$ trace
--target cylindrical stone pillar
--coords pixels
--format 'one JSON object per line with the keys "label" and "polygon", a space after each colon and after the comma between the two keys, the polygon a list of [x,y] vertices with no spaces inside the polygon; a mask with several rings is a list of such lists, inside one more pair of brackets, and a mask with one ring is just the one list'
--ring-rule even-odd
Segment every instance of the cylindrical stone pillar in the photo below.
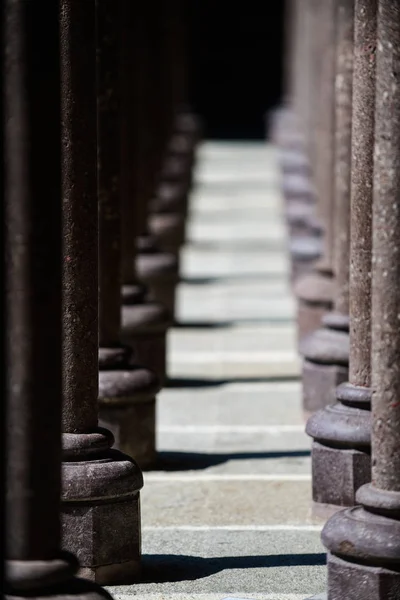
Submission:
{"label": "cylindrical stone pillar", "polygon": [[120,339],[121,319],[121,191],[120,181],[121,133],[121,47],[122,5],[111,0],[97,0],[96,22],[97,26],[97,136],[99,221],[99,257],[100,263],[99,276],[99,396],[101,424],[108,427],[114,435],[116,446],[134,458],[142,468],[155,462],[155,396],[160,386],[155,374],[146,368],[131,363],[131,349],[122,346]]}
{"label": "cylindrical stone pillar", "polygon": [[355,0],[355,10],[352,136],[350,270],[349,286],[350,306],[350,337],[349,382],[340,385],[336,392],[338,403],[315,414],[307,423],[307,431],[314,439],[312,454],[313,484],[313,498],[316,503],[346,506],[354,506],[356,490],[370,479],[370,383],[371,271],[373,163],[375,97],[375,67],[377,0]]}
{"label": "cylindrical stone pillar", "polygon": [[283,172],[282,189],[286,202],[285,213],[289,235],[289,248],[291,259],[291,280],[293,284],[300,277],[309,272],[320,257],[322,249],[321,228],[316,222],[316,196],[313,178],[313,154],[312,150],[316,111],[312,103],[318,96],[316,82],[318,81],[315,56],[319,56],[319,42],[318,37],[315,33],[318,29],[321,9],[320,3],[315,0],[307,0],[301,4],[302,28],[300,35],[301,44],[298,53],[300,57],[296,62],[302,84],[297,86],[300,97],[298,111],[301,117],[302,134],[304,138],[303,156],[307,159],[308,167],[297,173],[286,169],[283,162]]}
{"label": "cylindrical stone pillar", "polygon": [[333,276],[333,226],[334,204],[334,151],[335,129],[335,92],[337,0],[324,0],[320,5],[320,15],[318,33],[320,61],[320,66],[317,91],[318,99],[317,113],[315,117],[315,163],[313,167],[314,180],[318,205],[324,232],[323,240],[324,244],[322,259],[318,262],[312,272],[303,276],[295,284],[295,294],[298,300],[298,323],[300,340],[317,329],[320,325],[323,317],[333,306],[334,287]]}
{"label": "cylindrical stone pillar", "polygon": [[285,1],[284,19],[284,35],[285,39],[284,60],[284,99],[283,104],[272,111],[269,129],[270,138],[282,151],[282,164],[290,170],[301,171],[307,166],[304,155],[305,144],[304,131],[301,126],[302,115],[298,113],[299,99],[304,81],[302,81],[303,67],[299,59],[303,42],[302,33],[302,3],[298,0]]}
{"label": "cylindrical stone pillar", "polygon": [[183,11],[184,7],[182,0],[172,0],[167,2],[163,0],[160,3],[160,15],[163,25],[161,32],[160,46],[162,59],[159,64],[157,80],[158,84],[158,95],[166,100],[159,103],[159,111],[163,119],[169,122],[164,142],[160,174],[156,186],[155,194],[149,205],[149,228],[157,244],[164,250],[173,253],[179,260],[179,251],[185,239],[185,225],[188,208],[188,197],[192,183],[193,149],[189,138],[177,130],[177,116],[184,100],[183,80],[183,62],[185,55],[185,49],[182,45]]}
{"label": "cylindrical stone pillar", "polygon": [[164,147],[171,124],[165,122],[162,107],[163,91],[160,87],[160,78],[163,66],[163,55],[160,51],[163,21],[159,10],[160,0],[156,2],[138,5],[136,14],[142,25],[138,30],[140,41],[136,46],[139,53],[135,78],[141,92],[137,97],[137,113],[138,123],[137,154],[138,162],[135,201],[136,211],[136,227],[137,249],[136,266],[139,279],[148,286],[149,299],[159,302],[166,307],[173,319],[175,315],[175,296],[176,286],[179,280],[179,264],[176,256],[170,252],[160,250],[149,229],[148,217],[151,200],[155,197],[159,179]]}
{"label": "cylindrical stone pillar", "polygon": [[133,349],[133,356],[136,361],[155,371],[161,382],[164,382],[166,375],[166,337],[171,318],[164,306],[146,299],[147,292],[146,287],[139,282],[136,272],[135,260],[136,256],[136,201],[135,196],[138,192],[136,185],[138,180],[140,161],[137,155],[137,146],[138,136],[142,135],[140,117],[136,110],[138,94],[143,93],[139,88],[140,80],[137,76],[140,58],[137,48],[137,29],[143,26],[137,15],[137,6],[129,0],[124,0],[121,5],[122,12],[122,25],[121,40],[122,44],[121,69],[121,169],[122,237],[121,242],[122,264],[122,319],[121,340]]}
{"label": "cylindrical stone pillar", "polygon": [[335,295],[334,310],[326,315],[323,320],[323,326],[305,339],[300,345],[300,350],[304,358],[303,365],[303,405],[306,412],[312,412],[329,404],[334,401],[336,386],[348,380],[349,342],[349,277],[351,160],[352,96],[353,74],[354,0],[337,0],[335,114],[334,164],[333,201],[335,205],[334,218],[334,241]]}
{"label": "cylindrical stone pillar", "polygon": [[359,488],[356,498],[360,505],[337,513],[327,522],[322,533],[322,541],[328,549],[328,600],[344,597],[348,600],[359,600],[361,589],[364,600],[387,600],[400,597],[400,408],[399,400],[400,378],[399,359],[400,351],[399,316],[400,294],[400,206],[398,199],[400,184],[400,96],[399,75],[396,65],[400,65],[400,13],[398,4],[390,0],[378,0],[378,24],[376,70],[376,93],[373,216],[372,293],[371,343],[372,413],[371,447],[372,461],[372,482]]}
{"label": "cylindrical stone pillar", "polygon": [[50,3],[44,12],[31,2],[7,0],[2,7],[5,60],[3,64],[5,133],[4,140],[5,257],[6,361],[6,420],[5,424],[7,469],[4,485],[6,492],[6,585],[1,589],[7,598],[110,598],[108,594],[96,585],[73,577],[79,566],[74,555],[61,551],[60,504],[61,482],[62,326],[61,312],[62,304],[61,148],[60,125],[59,3]]}
{"label": "cylindrical stone pillar", "polygon": [[111,448],[114,440],[110,432],[98,427],[98,215],[97,188],[95,1],[62,0],[60,7],[61,47],[62,139],[63,255],[63,437],[64,458],[62,506],[63,547],[75,553],[80,560],[82,573],[85,577],[106,584],[128,582],[138,576],[141,555],[139,493],[143,483],[141,471],[131,458]]}

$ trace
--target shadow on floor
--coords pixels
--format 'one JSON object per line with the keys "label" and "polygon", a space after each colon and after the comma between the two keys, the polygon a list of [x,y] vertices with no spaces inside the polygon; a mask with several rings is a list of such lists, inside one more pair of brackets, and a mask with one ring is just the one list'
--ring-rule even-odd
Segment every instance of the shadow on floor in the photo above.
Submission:
{"label": "shadow on floor", "polygon": [[212,558],[206,558],[194,556],[176,555],[143,555],[143,575],[141,581],[145,583],[152,583],[175,582],[187,580],[194,580],[210,576],[227,569],[240,569],[278,567],[311,566],[326,565],[326,555],[321,553],[309,553],[307,554],[287,554],[267,556],[231,556]]}
{"label": "shadow on floor", "polygon": [[229,179],[229,172],[232,167],[227,165],[228,176],[220,179],[209,180],[203,179],[195,179],[194,184],[197,189],[211,194],[221,192],[222,197],[226,197],[227,193],[232,190],[235,193],[243,189],[243,194],[249,193],[249,189],[252,192],[261,191],[266,194],[270,191],[275,191],[277,187],[277,182],[272,179],[246,179],[245,177],[241,178],[232,178],[231,173]]}
{"label": "shadow on floor", "polygon": [[236,252],[241,250],[246,251],[275,251],[286,252],[287,245],[285,241],[277,240],[263,240],[242,239],[238,240],[224,240],[220,241],[206,240],[191,240],[186,243],[186,246],[198,250],[203,250],[208,251],[212,250],[217,251],[231,251]]}
{"label": "shadow on floor", "polygon": [[211,329],[230,328],[236,323],[233,321],[212,321],[203,320],[199,321],[180,321],[174,322],[173,328],[177,329]]}
{"label": "shadow on floor", "polygon": [[300,381],[300,375],[281,375],[283,376],[260,377],[250,378],[246,377],[240,378],[216,379],[194,378],[168,378],[164,386],[166,388],[191,388],[214,387],[234,383],[268,383],[291,382],[296,382]]}
{"label": "shadow on floor", "polygon": [[270,326],[286,324],[292,324],[295,320],[291,317],[256,317],[252,318],[239,318],[228,321],[209,321],[205,320],[191,321],[175,321],[173,327],[177,329],[226,329],[238,326],[239,325],[243,326],[248,325],[261,324],[266,326]]}
{"label": "shadow on floor", "polygon": [[256,272],[254,273],[229,274],[213,276],[182,276],[180,279],[180,283],[191,285],[201,285],[214,284],[219,282],[247,280],[258,280],[264,283],[272,282],[273,281],[280,282],[289,276],[284,273],[264,273]]}
{"label": "shadow on floor", "polygon": [[310,451],[306,450],[285,450],[281,451],[257,452],[208,453],[176,452],[164,451],[158,452],[158,460],[154,470],[167,471],[176,471],[199,470],[223,464],[231,460],[269,459],[273,460],[283,458],[301,458],[310,456]]}

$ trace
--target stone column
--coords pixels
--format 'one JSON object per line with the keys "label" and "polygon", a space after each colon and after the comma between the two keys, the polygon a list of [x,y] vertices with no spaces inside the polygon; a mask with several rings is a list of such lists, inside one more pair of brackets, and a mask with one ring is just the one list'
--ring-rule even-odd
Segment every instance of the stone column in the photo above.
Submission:
{"label": "stone column", "polygon": [[29,2],[7,0],[2,6],[4,49],[4,149],[5,283],[6,393],[5,397],[7,461],[5,488],[7,492],[6,505],[6,585],[1,592],[8,598],[111,598],[108,594],[95,584],[73,577],[79,566],[74,555],[61,551],[60,510],[61,475],[62,331],[62,268],[61,183],[59,25],[58,3],[50,3],[44,12]]}
{"label": "stone column", "polygon": [[157,301],[164,305],[173,318],[175,313],[175,292],[179,277],[179,264],[176,256],[159,248],[149,228],[148,220],[150,204],[157,192],[163,153],[170,125],[165,122],[163,112],[160,107],[163,101],[162,90],[160,90],[160,72],[163,67],[163,55],[160,48],[162,27],[162,21],[160,11],[160,0],[138,5],[136,15],[143,25],[138,32],[141,42],[137,46],[140,52],[138,76],[138,85],[142,91],[137,108],[141,123],[137,145],[138,162],[135,202],[137,212],[136,221],[137,253],[136,266],[139,279],[147,285],[149,290],[149,299]]}
{"label": "stone column", "polygon": [[194,159],[194,147],[191,137],[179,130],[179,121],[178,117],[184,103],[185,93],[184,59],[188,49],[183,46],[184,12],[184,3],[180,0],[161,3],[161,14],[164,22],[161,48],[164,59],[160,65],[159,90],[160,96],[169,100],[169,111],[162,111],[171,123],[169,135],[165,141],[164,154],[160,175],[155,195],[150,204],[150,214],[149,223],[150,229],[156,241],[164,250],[169,251],[179,257],[179,251],[185,239],[185,226],[188,207],[188,198],[192,182],[192,171]]}
{"label": "stone column", "polygon": [[61,47],[62,137],[63,255],[63,437],[64,459],[62,505],[63,547],[75,553],[80,561],[82,574],[87,578],[106,584],[128,582],[139,574],[141,549],[140,536],[139,492],[143,484],[141,471],[131,458],[111,448],[114,440],[110,431],[98,427],[98,207],[97,196],[96,87],[95,1],[62,0],[60,6]]}
{"label": "stone column", "polygon": [[399,366],[400,346],[399,323],[400,288],[400,206],[398,199],[400,184],[400,90],[396,65],[400,64],[400,19],[399,6],[391,0],[378,0],[378,36],[376,66],[376,93],[373,216],[371,363],[372,373],[372,427],[371,432],[372,482],[361,487],[356,494],[357,506],[337,513],[326,523],[321,538],[328,551],[328,599],[358,600],[361,594],[365,600],[387,600],[400,597],[400,418],[399,406],[400,372]]}
{"label": "stone column", "polygon": [[312,412],[334,401],[336,386],[348,380],[349,342],[349,277],[351,152],[353,55],[354,23],[354,0],[337,0],[336,67],[334,160],[333,202],[335,206],[334,215],[333,257],[335,272],[335,297],[334,310],[326,315],[323,320],[323,326],[301,342],[300,351],[304,358],[303,367],[303,405],[306,412]]}
{"label": "stone column", "polygon": [[303,169],[295,172],[289,163],[282,162],[283,176],[282,189],[286,202],[286,217],[289,234],[289,248],[291,259],[291,277],[292,283],[311,270],[314,264],[320,257],[322,248],[321,237],[321,228],[316,222],[316,197],[313,180],[313,158],[312,147],[315,116],[316,112],[313,108],[313,102],[316,92],[315,56],[319,54],[318,40],[314,34],[318,30],[320,15],[320,3],[315,0],[307,0],[301,4],[299,24],[301,30],[298,35],[300,39],[297,50],[299,56],[296,60],[299,81],[297,94],[299,98],[296,103],[301,127],[301,133],[304,138],[302,155],[306,162]]}
{"label": "stone column", "polygon": [[295,123],[293,112],[293,98],[294,94],[293,85],[295,73],[294,65],[295,31],[295,16],[296,0],[286,0],[284,11],[284,43],[282,67],[283,69],[283,96],[280,104],[269,112],[267,116],[267,138],[277,146],[281,146],[281,141],[290,136],[291,133],[295,133],[294,129]]}
{"label": "stone column", "polygon": [[335,111],[334,107],[335,89],[335,71],[337,0],[324,0],[320,5],[320,15],[318,31],[318,42],[320,58],[320,75],[318,83],[318,102],[315,126],[315,162],[313,166],[314,180],[319,210],[324,231],[324,245],[322,257],[312,272],[303,276],[297,281],[294,289],[298,302],[298,315],[299,339],[313,332],[320,326],[322,318],[332,307],[334,291],[333,280],[333,228],[332,230],[334,199],[334,161]]}
{"label": "stone column", "polygon": [[293,167],[295,168],[297,164],[296,158],[299,158],[304,149],[304,131],[300,131],[300,116],[297,111],[299,93],[301,85],[302,66],[299,62],[299,55],[302,43],[301,26],[300,0],[286,0],[284,14],[284,35],[285,41],[283,70],[284,74],[284,92],[282,104],[270,113],[269,126],[269,138],[282,150],[289,150],[288,159],[293,158]]}
{"label": "stone column", "polygon": [[155,371],[162,383],[166,378],[166,335],[172,319],[164,306],[146,298],[148,292],[145,286],[139,282],[135,266],[136,252],[136,204],[138,200],[137,182],[140,174],[139,170],[141,162],[138,157],[138,141],[143,134],[140,111],[138,111],[138,95],[144,91],[139,86],[142,82],[139,73],[141,57],[137,47],[137,42],[142,24],[137,17],[138,9],[131,0],[124,0],[121,5],[123,11],[121,40],[122,46],[121,82],[122,86],[121,109],[121,181],[122,227],[121,249],[122,255],[122,319],[121,340],[133,348],[135,360]]}
{"label": "stone column", "polygon": [[155,462],[155,395],[159,390],[159,382],[153,372],[131,361],[131,349],[122,345],[120,340],[121,318],[121,188],[120,184],[121,130],[121,83],[120,72],[121,60],[120,47],[122,18],[121,5],[113,0],[97,0],[97,135],[99,222],[99,256],[100,260],[99,281],[99,397],[101,422],[112,430],[116,441],[116,446],[136,459],[140,466],[147,466]]}
{"label": "stone column", "polygon": [[307,424],[307,431],[314,439],[312,455],[313,481],[313,498],[316,503],[347,506],[354,506],[356,490],[370,479],[370,383],[371,271],[373,163],[375,95],[375,65],[377,0],[355,0],[355,10],[352,134],[352,147],[350,237],[350,278],[349,283],[350,311],[350,335],[349,382],[341,384],[336,391],[337,404],[327,407],[313,416]]}

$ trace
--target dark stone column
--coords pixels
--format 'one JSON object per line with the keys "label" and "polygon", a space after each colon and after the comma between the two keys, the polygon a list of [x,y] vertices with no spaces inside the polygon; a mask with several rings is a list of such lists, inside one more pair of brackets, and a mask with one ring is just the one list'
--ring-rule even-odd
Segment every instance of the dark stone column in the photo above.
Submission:
{"label": "dark stone column", "polygon": [[334,251],[333,258],[335,270],[335,299],[334,310],[326,315],[323,320],[323,326],[301,342],[300,350],[304,358],[303,367],[303,406],[308,413],[334,402],[336,386],[348,380],[349,342],[349,276],[350,222],[351,155],[352,99],[354,16],[354,0],[337,0],[336,68],[334,163],[333,191],[334,213]]}
{"label": "dark stone column", "polygon": [[375,63],[377,0],[355,0],[355,11],[352,138],[350,270],[350,339],[349,382],[340,385],[336,392],[338,403],[315,414],[307,423],[307,431],[314,439],[312,456],[313,474],[313,499],[319,503],[347,506],[354,506],[356,490],[370,479],[370,380],[371,274],[373,161],[375,93]]}
{"label": "dark stone column", "polygon": [[169,2],[161,2],[161,15],[163,19],[162,54],[164,59],[161,65],[159,81],[161,97],[170,98],[168,111],[164,110],[165,118],[171,121],[171,128],[170,133],[166,140],[159,181],[154,198],[150,204],[149,227],[156,241],[164,250],[169,251],[179,257],[179,250],[185,239],[185,226],[188,207],[188,197],[192,183],[192,171],[194,160],[194,149],[195,145],[193,137],[181,130],[179,124],[179,118],[185,98],[185,67],[184,63],[187,50],[184,44],[185,8],[183,0],[173,0]]}
{"label": "dark stone column", "polygon": [[328,551],[328,599],[359,600],[361,589],[364,600],[387,600],[400,597],[400,423],[399,400],[400,378],[399,360],[400,352],[399,317],[400,293],[400,205],[398,201],[400,182],[400,88],[398,84],[399,75],[396,65],[400,64],[400,19],[399,6],[391,0],[378,0],[378,41],[377,45],[373,217],[371,365],[372,369],[372,428],[371,432],[372,472],[372,483],[361,486],[355,498],[360,505],[337,513],[327,522],[322,533],[322,540]]}
{"label": "dark stone column", "polygon": [[8,598],[111,598],[106,592],[95,584],[73,577],[79,566],[74,555],[61,551],[60,510],[61,475],[62,329],[62,226],[60,117],[59,16],[58,3],[50,3],[43,12],[32,2],[7,0],[2,7],[5,58],[4,67],[5,167],[5,232],[6,270],[5,276],[6,310],[6,421],[7,465],[5,487],[7,491],[6,512],[6,559],[7,582],[1,593]]}
{"label": "dark stone column", "polygon": [[172,319],[165,307],[159,303],[148,300],[146,287],[139,282],[136,271],[136,204],[140,198],[137,186],[139,179],[141,162],[138,156],[138,142],[143,134],[141,119],[141,105],[138,101],[139,94],[143,93],[139,71],[144,67],[140,64],[141,58],[137,41],[140,37],[141,22],[137,14],[137,8],[131,0],[125,0],[121,5],[123,11],[122,20],[122,57],[121,74],[122,80],[121,115],[122,119],[121,140],[121,181],[122,227],[121,249],[122,255],[122,321],[121,340],[133,348],[135,360],[155,371],[161,382],[165,381],[166,371],[166,333]]}
{"label": "dark stone column", "polygon": [[137,252],[136,266],[139,279],[147,285],[149,290],[149,299],[157,301],[164,305],[173,318],[175,313],[175,292],[179,277],[179,266],[177,258],[173,253],[160,250],[150,231],[148,221],[150,204],[157,191],[164,152],[172,124],[163,107],[165,91],[162,87],[162,71],[165,66],[161,43],[163,32],[163,25],[161,0],[155,0],[136,7],[136,15],[142,24],[138,32],[141,42],[136,45],[140,53],[138,62],[137,85],[143,91],[138,99],[140,103],[137,108],[141,125],[138,131],[137,152],[138,162],[135,204],[137,212],[136,221]]}
{"label": "dark stone column", "polygon": [[99,240],[100,273],[99,282],[99,397],[101,422],[109,427],[115,436],[116,446],[136,459],[140,466],[148,466],[155,461],[155,395],[159,389],[159,382],[153,372],[132,362],[130,349],[121,345],[120,337],[121,321],[121,195],[120,177],[121,139],[121,84],[120,71],[121,61],[120,46],[122,17],[121,4],[110,0],[97,0],[97,97]]}
{"label": "dark stone column", "polygon": [[62,0],[60,18],[61,32],[62,100],[63,250],[63,322],[63,433],[64,461],[62,507],[63,546],[77,555],[81,563],[83,576],[106,584],[127,582],[137,577],[140,566],[140,528],[139,491],[143,484],[141,471],[131,458],[111,448],[114,440],[110,431],[98,427],[98,228],[96,114],[96,84],[95,1]]}
{"label": "dark stone column", "polygon": [[298,299],[298,313],[299,339],[313,332],[320,326],[323,316],[331,309],[334,291],[333,278],[333,226],[334,204],[334,148],[335,126],[334,112],[335,82],[336,26],[337,16],[337,0],[326,0],[320,3],[320,13],[319,26],[317,30],[317,42],[320,59],[317,95],[318,103],[315,118],[315,162],[313,166],[314,180],[319,211],[324,230],[324,245],[322,258],[311,273],[305,275],[296,282],[295,293]]}

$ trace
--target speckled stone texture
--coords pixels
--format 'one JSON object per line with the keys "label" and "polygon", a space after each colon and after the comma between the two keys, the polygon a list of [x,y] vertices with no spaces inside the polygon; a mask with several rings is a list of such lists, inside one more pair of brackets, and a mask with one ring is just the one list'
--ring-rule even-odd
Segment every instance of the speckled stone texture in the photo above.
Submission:
{"label": "speckled stone texture", "polygon": [[328,554],[328,588],[329,590],[327,600],[360,600],[360,596],[364,600],[394,600],[400,597],[399,573],[382,567],[375,567],[361,566],[347,562],[335,556]]}
{"label": "speckled stone texture", "polygon": [[[373,123],[375,84],[375,54],[373,50],[376,44],[376,3],[362,0],[355,3],[355,21],[353,97],[354,105],[352,135],[352,158],[353,162],[351,184],[352,195],[350,261],[350,336],[349,375],[350,383],[337,389],[334,397],[343,405],[337,405],[335,411],[323,411],[307,424],[307,431],[321,442],[313,448],[314,496],[317,502],[351,506],[355,504],[355,495],[359,486],[370,481],[370,345],[371,251],[372,237],[371,233],[373,154]],[[345,477],[335,477],[331,484],[321,476],[324,455],[329,455],[335,473],[348,473]],[[338,298],[343,310],[348,304],[345,279]],[[357,464],[358,476],[354,476],[354,464]],[[334,436],[330,430],[335,425]]]}
{"label": "speckled stone texture", "polygon": [[354,504],[356,491],[364,484],[370,480],[370,469],[371,467],[369,455],[359,450],[350,449],[344,449],[339,452],[335,448],[331,448],[314,441],[312,448],[312,469],[313,491],[313,499],[316,503],[333,505],[338,506],[351,506]]}
{"label": "speckled stone texture", "polygon": [[132,348],[131,362],[143,365],[154,371],[162,383],[165,379],[166,363],[166,334],[172,319],[163,305],[146,301],[147,289],[138,279],[136,271],[136,241],[138,209],[138,203],[143,203],[138,182],[140,178],[140,166],[143,154],[137,150],[142,132],[140,125],[140,101],[141,97],[138,93],[137,79],[131,76],[133,71],[137,73],[137,64],[140,59],[140,45],[136,44],[137,30],[141,28],[141,22],[137,14],[137,8],[130,1],[122,2],[123,18],[121,41],[122,48],[121,123],[121,208],[122,214],[121,225],[122,299],[120,340]]}
{"label": "speckled stone texture", "polygon": [[298,332],[299,342],[321,326],[323,317],[333,308],[334,282],[331,272],[319,272],[316,270],[311,273],[305,275],[297,281],[294,288],[295,294],[298,300]]}
{"label": "speckled stone texture", "polygon": [[335,401],[336,398],[335,393],[336,387],[348,379],[348,370],[347,366],[331,364],[322,364],[304,360],[302,373],[303,389],[303,406],[306,413],[312,413]]}
{"label": "speckled stone texture", "polygon": [[386,600],[400,597],[400,481],[399,472],[400,418],[398,408],[400,338],[398,320],[400,262],[398,258],[399,250],[400,214],[398,202],[400,155],[400,89],[398,81],[399,73],[392,67],[400,62],[400,15],[398,5],[388,0],[378,0],[376,72],[376,108],[374,162],[371,343],[372,411],[371,442],[371,483],[361,486],[356,495],[357,506],[337,513],[327,521],[320,537],[330,553],[328,563],[328,598],[359,598],[361,588],[363,597],[369,600]]}
{"label": "speckled stone texture", "polygon": [[[22,597],[64,599],[111,600],[109,595],[97,586],[74,577],[79,565],[75,556],[61,551],[60,508],[61,476],[62,344],[62,212],[60,93],[60,7],[62,14],[70,10],[70,2],[50,3],[44,11],[28,2],[4,2],[1,8],[3,50],[5,59],[2,66],[3,152],[3,255],[3,299],[6,317],[3,321],[3,346],[6,364],[3,381],[2,410],[2,496],[3,508],[1,532],[3,550],[2,579],[2,597],[10,600]],[[89,13],[93,16],[92,8],[89,4]]]}
{"label": "speckled stone texture", "polygon": [[175,315],[175,304],[176,286],[179,280],[178,262],[176,258],[172,253],[162,252],[158,251],[154,246],[149,246],[151,240],[145,237],[140,237],[138,240],[138,252],[136,260],[136,266],[139,279],[147,285],[149,292],[148,296],[149,300],[158,302],[164,306],[171,315]]}
{"label": "speckled stone texture", "polygon": [[[140,566],[140,532],[139,493],[143,483],[141,471],[131,458],[111,448],[114,439],[110,432],[98,427],[98,231],[96,117],[96,73],[94,68],[96,53],[95,25],[96,17],[93,4],[63,0],[60,21],[61,32],[62,108],[63,262],[63,450],[64,458],[61,512],[63,548],[76,554],[80,561],[82,573],[94,581],[105,583],[133,581],[137,577]],[[100,1],[97,5],[97,21],[101,20],[100,31],[107,21],[103,11],[112,5]]]}
{"label": "speckled stone texture", "polygon": [[121,341],[131,347],[133,351],[132,361],[145,365],[150,369],[154,371],[162,384],[166,381],[166,372],[167,331],[171,323],[170,315],[162,305],[152,302],[144,302],[136,304],[122,306],[122,318]]}

